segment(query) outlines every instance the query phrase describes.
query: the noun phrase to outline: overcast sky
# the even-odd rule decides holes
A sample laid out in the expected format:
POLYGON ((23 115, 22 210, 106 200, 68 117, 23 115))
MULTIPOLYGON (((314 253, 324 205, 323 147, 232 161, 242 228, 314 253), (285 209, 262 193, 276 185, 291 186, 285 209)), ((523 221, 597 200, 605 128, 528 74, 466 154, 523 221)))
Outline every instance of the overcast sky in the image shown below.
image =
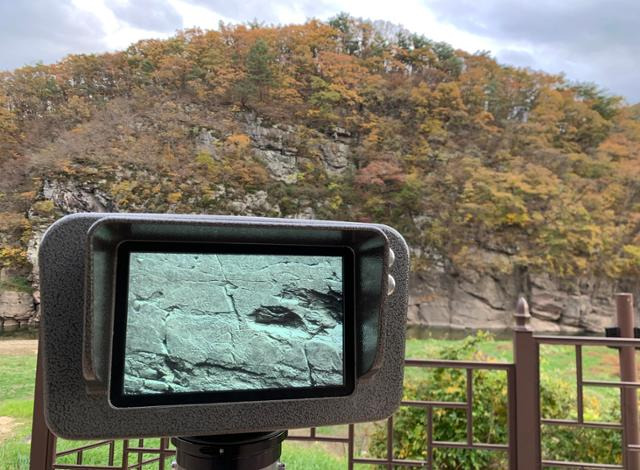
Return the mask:
POLYGON ((564 72, 570 80, 595 82, 612 93, 623 95, 630 103, 640 102, 640 0, 395 0, 391 1, 363 0, 115 0, 0 0, 0 69, 11 69, 27 64, 54 62, 71 53, 86 53, 120 49, 139 39, 170 36, 178 29, 191 27, 216 28, 220 21, 237 23, 256 20, 270 24, 302 23, 310 18, 326 19, 342 11, 357 17, 390 21, 435 40, 444 41, 467 51, 487 50, 502 63, 555 73, 564 72))

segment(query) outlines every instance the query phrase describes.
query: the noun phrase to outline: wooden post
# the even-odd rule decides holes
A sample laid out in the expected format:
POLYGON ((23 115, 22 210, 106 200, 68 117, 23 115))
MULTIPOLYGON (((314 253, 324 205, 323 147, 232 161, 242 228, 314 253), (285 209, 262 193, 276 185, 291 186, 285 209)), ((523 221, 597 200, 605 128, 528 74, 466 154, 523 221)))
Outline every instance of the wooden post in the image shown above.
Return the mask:
POLYGON ((44 389, 43 352, 42 340, 39 340, 38 347, 35 385, 34 396, 34 404, 32 424, 30 456, 30 470, 51 470, 55 462, 56 444, 56 437, 50 431, 47 426, 44 415, 44 389))
POLYGON ((513 347, 514 351, 516 411, 516 428, 515 433, 517 470, 532 470, 541 468, 540 441, 540 408, 539 385, 539 347, 528 324, 530 317, 528 305, 525 299, 521 296, 516 307, 513 347))
MULTIPOLYGON (((640 470, 640 454, 635 451, 629 451, 627 446, 631 445, 636 446, 640 444, 640 438, 638 418, 638 407, 637 390, 633 388, 621 388, 621 418, 623 426, 623 458, 625 469, 634 470, 640 470)), ((632 294, 621 293, 616 295, 617 320, 621 338, 634 338, 634 319, 633 298, 632 294)), ((624 382, 633 382, 637 381, 635 353, 635 347, 619 347, 620 379, 624 382)))

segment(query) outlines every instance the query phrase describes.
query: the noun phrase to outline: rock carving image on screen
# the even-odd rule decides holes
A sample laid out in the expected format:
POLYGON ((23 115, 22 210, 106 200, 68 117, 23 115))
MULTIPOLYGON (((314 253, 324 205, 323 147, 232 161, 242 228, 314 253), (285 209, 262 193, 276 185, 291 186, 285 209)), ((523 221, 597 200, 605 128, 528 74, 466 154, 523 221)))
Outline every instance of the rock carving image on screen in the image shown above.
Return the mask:
POLYGON ((342 258, 338 256, 166 253, 131 252, 130 256, 124 375, 124 395, 213 391, 224 391, 334 386, 343 386, 343 299, 342 258))

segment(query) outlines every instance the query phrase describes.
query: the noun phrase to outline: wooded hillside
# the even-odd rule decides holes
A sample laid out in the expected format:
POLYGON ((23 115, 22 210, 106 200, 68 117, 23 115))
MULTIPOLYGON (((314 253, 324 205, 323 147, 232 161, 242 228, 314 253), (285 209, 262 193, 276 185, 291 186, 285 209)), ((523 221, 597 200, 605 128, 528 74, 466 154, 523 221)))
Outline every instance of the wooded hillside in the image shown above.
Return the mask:
POLYGON ((290 26, 223 26, 217 31, 186 30, 167 40, 141 41, 120 52, 97 55, 73 55, 56 64, 29 66, 0 74, 0 200, 1 262, 5 267, 26 264, 26 247, 34 224, 45 224, 61 215, 60 207, 44 193, 45 182, 83 181, 120 211, 244 213, 256 197, 264 203, 251 212, 260 215, 302 216, 388 223, 404 233, 415 252, 415 268, 433 265, 481 265, 484 261, 475 255, 478 247, 508 253, 523 267, 564 276, 590 274, 615 278, 640 276, 640 105, 630 106, 590 85, 568 83, 563 77, 503 66, 484 53, 470 54, 387 25, 362 21, 341 15, 326 23, 316 21, 290 26))

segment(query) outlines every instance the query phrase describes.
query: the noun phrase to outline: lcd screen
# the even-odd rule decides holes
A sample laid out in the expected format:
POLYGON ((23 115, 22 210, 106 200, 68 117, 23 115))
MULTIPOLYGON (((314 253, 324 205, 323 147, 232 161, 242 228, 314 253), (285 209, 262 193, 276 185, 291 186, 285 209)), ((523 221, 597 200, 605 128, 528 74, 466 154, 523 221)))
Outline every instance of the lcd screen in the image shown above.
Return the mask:
POLYGON ((351 290, 353 274, 353 253, 346 248, 221 245, 127 242, 119 247, 111 395, 114 406, 130 406, 331 396, 347 394, 353 389, 353 341, 347 341, 353 330, 353 304, 351 290))

